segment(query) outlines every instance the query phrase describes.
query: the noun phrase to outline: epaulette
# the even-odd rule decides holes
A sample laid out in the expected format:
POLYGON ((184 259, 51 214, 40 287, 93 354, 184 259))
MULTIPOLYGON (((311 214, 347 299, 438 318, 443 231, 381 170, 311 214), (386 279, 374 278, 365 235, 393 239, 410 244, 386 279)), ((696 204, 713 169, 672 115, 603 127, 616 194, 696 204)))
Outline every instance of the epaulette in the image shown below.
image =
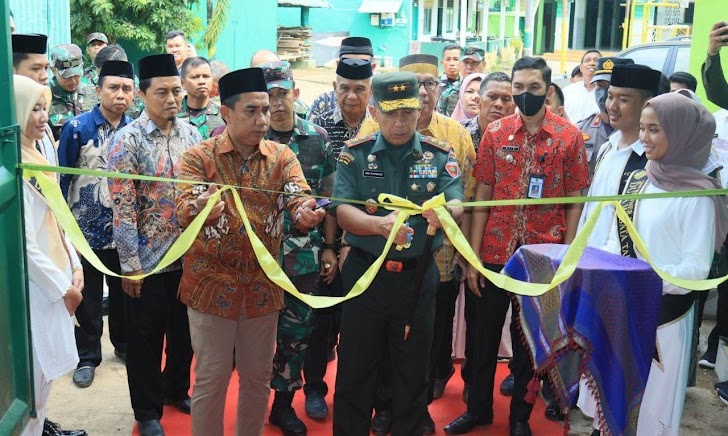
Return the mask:
POLYGON ((440 140, 430 136, 423 136, 422 141, 435 147, 445 152, 449 152, 452 147, 450 143, 446 141, 440 140))
POLYGON ((369 141, 376 140, 376 136, 374 135, 369 135, 359 138, 354 138, 344 142, 345 146, 349 148, 353 148, 361 144, 369 141))

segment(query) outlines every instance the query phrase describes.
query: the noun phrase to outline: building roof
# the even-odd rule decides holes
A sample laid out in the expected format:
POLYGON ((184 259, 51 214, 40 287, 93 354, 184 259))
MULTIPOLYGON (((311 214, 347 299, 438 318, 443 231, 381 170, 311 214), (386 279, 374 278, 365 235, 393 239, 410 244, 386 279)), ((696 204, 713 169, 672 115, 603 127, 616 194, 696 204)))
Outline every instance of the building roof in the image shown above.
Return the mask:
POLYGON ((278 0, 278 7, 300 7, 323 8, 331 8, 332 6, 328 1, 322 0, 278 0))

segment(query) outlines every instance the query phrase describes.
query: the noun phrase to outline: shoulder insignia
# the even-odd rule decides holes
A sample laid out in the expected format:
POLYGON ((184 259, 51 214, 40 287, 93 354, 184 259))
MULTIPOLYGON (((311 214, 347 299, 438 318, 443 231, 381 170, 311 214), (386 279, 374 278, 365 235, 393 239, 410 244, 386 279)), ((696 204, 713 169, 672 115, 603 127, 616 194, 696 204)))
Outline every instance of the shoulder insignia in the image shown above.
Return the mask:
POLYGON ((355 138, 344 142, 345 145, 349 148, 353 148, 363 143, 371 141, 376 140, 376 136, 374 135, 369 135, 359 138, 355 138))
POLYGON ((450 151, 452 147, 450 143, 430 136, 423 136, 422 141, 435 147, 443 151, 448 152, 450 151))
POLYGON ((455 162, 450 162, 446 163, 445 168, 446 172, 453 178, 460 176, 460 169, 458 164, 455 160, 455 162))
POLYGON ((591 137, 588 133, 584 132, 582 132, 582 136, 584 141, 587 141, 591 139, 591 137))
POLYGON ((338 162, 348 166, 349 164, 355 160, 355 157, 349 153, 345 151, 342 151, 339 155, 338 162))

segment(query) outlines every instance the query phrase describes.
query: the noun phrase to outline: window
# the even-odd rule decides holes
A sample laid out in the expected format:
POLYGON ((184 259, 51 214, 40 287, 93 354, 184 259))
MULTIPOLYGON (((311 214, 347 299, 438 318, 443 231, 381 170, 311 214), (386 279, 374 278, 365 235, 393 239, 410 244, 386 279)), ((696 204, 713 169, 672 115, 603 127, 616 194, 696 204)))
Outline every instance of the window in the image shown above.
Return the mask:
POLYGON ((685 46, 683 47, 677 47, 677 53, 674 67, 673 72, 680 71, 689 72, 690 56, 690 46, 685 46))
POLYGON ((629 58, 640 64, 645 65, 656 70, 663 71, 667 57, 670 51, 670 47, 659 46, 661 47, 646 47, 626 52, 620 57, 629 58))
POLYGON ((432 34, 432 9, 425 9, 424 12, 424 34, 432 34))
POLYGON ((454 4, 454 0, 447 0, 446 5, 445 14, 446 32, 451 34, 454 30, 455 13, 454 4))

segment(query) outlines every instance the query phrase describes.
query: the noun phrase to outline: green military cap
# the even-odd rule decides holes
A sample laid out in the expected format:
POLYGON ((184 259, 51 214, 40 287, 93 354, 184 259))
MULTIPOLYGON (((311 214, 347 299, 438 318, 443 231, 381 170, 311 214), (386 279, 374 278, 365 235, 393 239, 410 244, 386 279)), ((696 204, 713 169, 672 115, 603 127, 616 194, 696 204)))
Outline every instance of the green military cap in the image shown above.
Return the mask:
POLYGON ((293 73, 289 62, 285 61, 275 61, 273 62, 265 63, 257 66, 263 70, 268 90, 275 88, 280 88, 288 90, 293 89, 294 85, 293 73))
POLYGON ((99 32, 95 32, 90 34, 87 36, 87 44, 89 44, 94 41, 99 41, 103 43, 108 44, 108 40, 107 36, 103 33, 99 32))
POLYGON ((51 50, 50 57, 52 65, 62 78, 69 78, 75 76, 79 76, 83 74, 82 52, 78 46, 74 44, 62 44, 54 46, 51 50))
POLYGON ((373 100, 376 106, 383 112, 391 112, 400 109, 420 109, 421 105, 419 94, 418 80, 416 75, 411 72, 400 72, 385 73, 374 76, 372 80, 372 88, 373 100))
POLYGON ((483 62, 484 58, 484 51, 483 49, 471 46, 468 46, 462 49, 462 59, 460 60, 470 59, 474 60, 478 62, 483 62))

